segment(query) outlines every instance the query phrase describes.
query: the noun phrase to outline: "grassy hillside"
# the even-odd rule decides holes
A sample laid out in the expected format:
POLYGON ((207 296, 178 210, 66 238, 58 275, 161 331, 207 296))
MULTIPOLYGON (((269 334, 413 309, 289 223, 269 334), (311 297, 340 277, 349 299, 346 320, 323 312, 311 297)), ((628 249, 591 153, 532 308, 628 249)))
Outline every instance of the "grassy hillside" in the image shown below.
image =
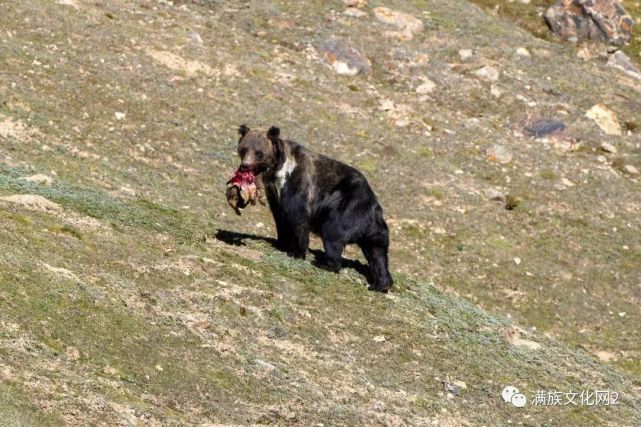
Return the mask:
MULTIPOLYGON (((174 425, 215 423, 299 425, 420 424, 636 425, 641 423, 641 295, 640 180, 629 167, 641 168, 641 90, 637 81, 597 61, 583 62, 570 47, 541 40, 465 1, 371 1, 362 17, 345 16, 343 2, 226 1, 31 1, 3 4, 0 41, 0 419, 3 425, 174 425), (310 261, 293 261, 272 248, 273 225, 267 208, 251 208, 238 218, 224 201, 224 184, 237 165, 235 128, 244 121, 251 126, 278 124, 288 137, 361 168, 379 195, 392 231, 391 263, 397 285, 387 297, 366 291, 359 251, 348 248, 349 267, 337 275, 315 268, 310 261), (501 389, 510 383, 532 397, 537 390, 574 391, 604 389, 622 393, 620 406, 513 407, 500 400, 501 389), (368 75, 336 75, 319 50, 329 37, 345 38, 372 63, 368 75), (426 26, 409 41, 384 34, 394 28, 375 19, 370 8, 383 5, 419 17, 426 26), (624 135, 606 135, 584 113, 599 102, 616 112, 624 135), (568 129, 553 137, 533 139, 522 130, 542 117, 562 121, 568 129), (488 65, 500 73, 493 82, 475 72, 488 65), (512 158, 507 163, 495 162, 497 145, 512 158), (429 80, 433 90, 416 90, 429 80)), ((314 239, 312 253, 322 246, 314 239)))

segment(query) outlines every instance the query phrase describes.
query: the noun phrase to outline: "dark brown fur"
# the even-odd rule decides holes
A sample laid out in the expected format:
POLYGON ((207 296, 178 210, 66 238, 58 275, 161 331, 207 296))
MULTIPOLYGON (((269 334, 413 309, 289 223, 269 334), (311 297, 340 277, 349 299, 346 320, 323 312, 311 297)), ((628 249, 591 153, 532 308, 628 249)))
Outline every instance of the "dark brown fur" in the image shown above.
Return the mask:
POLYGON ((389 231, 383 216, 383 211, 374 193, 362 173, 350 166, 325 156, 310 151, 298 143, 280 138, 280 130, 274 126, 267 131, 251 130, 243 124, 239 130, 240 136, 238 151, 241 161, 241 170, 251 170, 262 178, 267 198, 276 224, 279 248, 298 258, 305 258, 308 248, 310 231, 320 236, 325 250, 325 260, 324 267, 334 271, 340 270, 343 250, 346 244, 354 243, 360 246, 368 262, 371 273, 372 289, 385 292, 394 284, 388 269, 389 231))

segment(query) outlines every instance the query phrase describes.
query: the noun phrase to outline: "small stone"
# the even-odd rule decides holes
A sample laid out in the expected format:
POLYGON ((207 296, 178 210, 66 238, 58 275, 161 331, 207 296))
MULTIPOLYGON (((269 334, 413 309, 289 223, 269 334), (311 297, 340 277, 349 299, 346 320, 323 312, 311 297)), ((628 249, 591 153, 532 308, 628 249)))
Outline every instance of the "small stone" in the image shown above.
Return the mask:
POLYGON ((518 49, 517 47, 516 53, 518 56, 525 57, 531 57, 531 53, 525 48, 523 47, 519 47, 518 49))
POLYGON ((433 92, 436 87, 436 83, 428 79, 426 79, 423 83, 416 88, 416 93, 420 95, 425 95, 433 92))
POLYGON ((473 72, 473 74, 483 80, 494 82, 498 81, 500 74, 497 69, 493 67, 488 65, 481 68, 473 72))
POLYGON ((155 364, 155 369, 160 372, 164 371, 163 367, 159 364, 157 364, 156 366, 155 364))
POLYGON ((115 112, 115 116, 117 120, 122 120, 126 117, 125 113, 119 112, 115 112))
POLYGON ((473 51, 470 49, 460 49, 458 52, 459 56, 462 61, 466 61, 472 58, 474 55, 473 51))
POLYGON ((498 99, 499 98, 502 96, 502 92, 497 86, 493 85, 491 85, 490 92, 492 96, 498 99))
POLYGON ((563 185, 569 188, 574 187, 575 185, 572 181, 564 177, 560 179, 563 185))
POLYGON ((421 32, 424 28, 423 22, 419 19, 411 15, 384 7, 378 7, 373 9, 374 16, 378 21, 386 24, 393 25, 411 34, 421 32))
POLYGON ((189 34, 190 37, 193 42, 199 45, 203 45, 204 43, 202 38, 198 32, 194 31, 190 31, 189 34))
POLYGON ((623 167, 624 172, 625 172, 631 175, 639 175, 640 173, 638 169, 635 166, 631 165, 628 164, 623 167))
POLYGON ((108 365, 103 368, 103 373, 110 375, 116 375, 118 372, 118 370, 108 365))
POLYGON ((615 113, 603 104, 596 104, 591 109, 586 112, 586 117, 594 121, 604 133, 611 135, 622 135, 622 130, 615 113))
POLYGON ((356 18, 360 18, 368 15, 366 12, 359 9, 352 7, 348 7, 343 13, 344 15, 356 18))
POLYGON ((586 46, 583 46, 577 50, 577 57, 583 60, 584 61, 588 61, 592 59, 593 55, 590 49, 586 46))
MULTIPOLYGON (((282 15, 278 15, 273 17, 268 20, 268 25, 281 30, 291 30, 295 25, 294 21, 282 15)), ((231 74, 235 74, 235 73, 230 70, 231 74)), ((231 65, 227 63, 226 67, 231 65)), ((226 70, 225 74, 229 73, 226 70)))
POLYGON ((263 368, 268 371, 273 371, 277 370, 276 366, 269 362, 265 361, 261 359, 255 359, 254 361, 255 363, 263 368))
POLYGON ((504 147, 500 145, 496 144, 486 150, 486 157, 488 160, 496 162, 502 164, 507 164, 511 162, 512 158, 512 154, 504 147))
POLYGON ((435 234, 440 235, 444 235, 447 233, 445 229, 437 226, 437 227, 432 228, 431 231, 435 234))
POLYGON ((78 349, 74 347, 70 346, 66 348, 65 355, 66 359, 72 361, 76 361, 80 359, 80 353, 78 349))
POLYGON ((538 350, 542 348, 541 344, 537 342, 520 337, 522 330, 516 327, 511 327, 504 331, 505 336, 508 342, 514 346, 524 348, 531 350, 538 350))
POLYGON ((457 381, 453 381, 452 384, 456 385, 458 387, 462 390, 467 389, 467 386, 465 382, 458 380, 457 381))
POLYGON ((77 0, 57 0, 57 2, 56 3, 60 5, 71 6, 75 8, 75 9, 79 9, 79 7, 76 1, 77 0))
POLYGON ((522 260, 518 257, 515 257, 513 261, 514 261, 514 262, 517 266, 521 264, 522 260))
POLYGON ((459 396, 461 391, 460 387, 452 383, 444 382, 443 384, 445 392, 454 396, 459 396))
POLYGON ((503 201, 505 198, 505 194, 499 190, 497 189, 492 188, 485 191, 488 198, 492 201, 503 201))
POLYGON ((343 3, 349 8, 363 8, 367 6, 367 0, 343 0, 343 3))
POLYGON ((379 343, 385 342, 386 340, 385 336, 381 335, 373 337, 373 341, 379 343))
POLYGON ((380 100, 378 109, 381 111, 389 111, 394 110, 395 106, 395 104, 393 100, 385 98, 380 100))
POLYGON ((618 150, 617 149, 613 144, 607 142, 603 142, 600 144, 600 148, 604 151, 609 153, 616 154, 618 150))

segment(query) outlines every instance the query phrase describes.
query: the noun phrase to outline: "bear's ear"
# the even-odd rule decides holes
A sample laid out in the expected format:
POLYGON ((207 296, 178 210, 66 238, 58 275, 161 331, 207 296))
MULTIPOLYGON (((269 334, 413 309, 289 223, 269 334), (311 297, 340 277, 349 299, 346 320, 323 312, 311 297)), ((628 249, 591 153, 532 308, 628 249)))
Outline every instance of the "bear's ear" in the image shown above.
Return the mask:
POLYGON ((238 132, 241 136, 241 138, 247 135, 247 134, 250 130, 251 129, 244 124, 241 124, 238 129, 238 132))
POLYGON ((274 126, 271 126, 267 132, 267 136, 270 140, 275 141, 279 139, 280 135, 280 130, 278 127, 274 126))

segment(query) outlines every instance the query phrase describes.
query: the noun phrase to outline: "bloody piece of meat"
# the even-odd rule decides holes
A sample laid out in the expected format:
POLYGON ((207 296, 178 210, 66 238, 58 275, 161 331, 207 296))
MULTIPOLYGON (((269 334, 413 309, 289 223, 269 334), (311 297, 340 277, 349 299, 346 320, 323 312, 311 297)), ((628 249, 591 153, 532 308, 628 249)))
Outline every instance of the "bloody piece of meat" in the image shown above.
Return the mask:
POLYGON ((245 186, 255 184, 256 178, 253 171, 243 171, 237 170, 232 177, 228 182, 228 184, 236 185, 240 187, 241 186, 245 186))
POLYGON ((256 177, 252 171, 243 172, 238 169, 227 183, 226 197, 228 202, 238 215, 241 215, 240 210, 245 208, 249 204, 255 205, 257 199, 262 204, 264 204, 262 194, 257 184, 256 177))

